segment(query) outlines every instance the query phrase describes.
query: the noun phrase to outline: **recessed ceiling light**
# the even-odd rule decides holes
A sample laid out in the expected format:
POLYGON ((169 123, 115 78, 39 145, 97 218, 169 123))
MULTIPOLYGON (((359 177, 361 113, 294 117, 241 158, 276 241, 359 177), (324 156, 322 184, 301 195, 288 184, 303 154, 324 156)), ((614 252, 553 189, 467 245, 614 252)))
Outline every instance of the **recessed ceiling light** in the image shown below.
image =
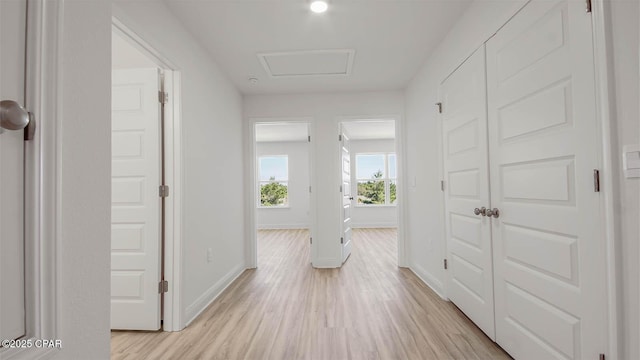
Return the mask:
POLYGON ((258 83, 259 79, 258 81, 258 78, 253 77, 249 77, 248 80, 250 83, 254 85, 258 83))
POLYGON ((310 7, 311 11, 315 13, 321 13, 325 12, 328 8, 328 4, 326 1, 322 0, 316 0, 311 2, 310 7))

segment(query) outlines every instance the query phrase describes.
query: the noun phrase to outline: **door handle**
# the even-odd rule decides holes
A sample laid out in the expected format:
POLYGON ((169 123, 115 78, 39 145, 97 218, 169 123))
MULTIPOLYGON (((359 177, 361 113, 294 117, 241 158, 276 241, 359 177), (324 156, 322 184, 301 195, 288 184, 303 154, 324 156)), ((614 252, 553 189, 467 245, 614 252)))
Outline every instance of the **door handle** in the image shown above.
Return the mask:
POLYGON ((350 200, 354 200, 354 197, 350 196, 349 199, 350 200))
POLYGON ((9 130, 21 130, 25 128, 29 123, 30 119, 29 114, 21 105, 16 102, 12 100, 2 100, 0 103, 0 127, 9 130))
POLYGON ((487 216, 486 213, 487 209, 484 207, 480 208, 475 208, 474 210, 474 214, 477 215, 487 216))
POLYGON ((490 217, 493 216, 494 218, 498 218, 500 216, 500 212, 498 208, 494 208, 492 209, 487 209, 486 212, 486 216, 490 217))

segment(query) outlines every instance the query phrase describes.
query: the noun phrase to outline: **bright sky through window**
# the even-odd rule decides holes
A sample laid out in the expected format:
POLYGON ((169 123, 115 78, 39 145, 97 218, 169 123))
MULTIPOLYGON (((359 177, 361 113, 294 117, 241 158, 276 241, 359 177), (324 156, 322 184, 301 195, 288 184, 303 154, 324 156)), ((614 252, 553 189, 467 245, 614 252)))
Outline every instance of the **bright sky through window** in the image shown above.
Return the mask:
POLYGON ((259 167, 260 181, 268 181, 272 179, 278 181, 288 181, 288 160, 286 156, 270 156, 268 157, 261 157, 259 167))
POLYGON ((373 179, 375 174, 379 171, 384 175, 385 171, 385 165, 384 154, 372 154, 370 155, 358 155, 358 159, 356 163, 356 178, 361 179, 373 179))

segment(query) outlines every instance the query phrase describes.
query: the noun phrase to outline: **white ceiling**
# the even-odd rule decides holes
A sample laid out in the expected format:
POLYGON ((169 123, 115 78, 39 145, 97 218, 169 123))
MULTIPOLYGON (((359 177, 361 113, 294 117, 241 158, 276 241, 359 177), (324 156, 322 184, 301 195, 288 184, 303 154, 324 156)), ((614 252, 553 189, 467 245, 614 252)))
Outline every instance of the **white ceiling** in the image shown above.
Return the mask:
POLYGON ((430 53, 446 34, 469 4, 471 0, 329 0, 329 10, 323 14, 310 13, 308 0, 165 0, 169 7, 191 33, 199 40, 238 88, 245 94, 392 90, 404 88, 426 60, 430 53), (260 53, 312 50, 343 50, 355 50, 351 75, 344 75, 271 77, 267 74, 258 57, 260 53), (252 77, 259 79, 256 85, 247 80, 252 77))
POLYGON ((346 133, 350 138, 352 140, 363 140, 386 139, 395 139, 395 121, 391 120, 373 120, 369 121, 365 120, 366 121, 355 121, 343 122, 342 125, 346 133))

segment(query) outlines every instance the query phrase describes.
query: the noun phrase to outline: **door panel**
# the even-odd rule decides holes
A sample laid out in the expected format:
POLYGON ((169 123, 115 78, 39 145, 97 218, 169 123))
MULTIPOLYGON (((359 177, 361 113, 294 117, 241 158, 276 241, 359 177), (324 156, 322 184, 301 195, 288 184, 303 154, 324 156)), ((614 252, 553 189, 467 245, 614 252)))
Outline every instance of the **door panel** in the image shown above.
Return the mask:
POLYGON ((158 190, 161 180, 160 133, 160 105, 158 99, 158 92, 160 88, 158 69, 113 70, 112 111, 112 210, 111 259, 111 329, 158 330, 160 326, 160 296, 158 290, 160 278, 161 204, 158 190))
POLYGON ((447 291, 450 299, 491 338, 495 339, 494 320, 492 252, 490 220, 484 216, 474 214, 474 208, 489 207, 489 181, 488 177, 486 103, 485 60, 484 47, 477 51, 441 85, 440 91, 443 104, 442 122, 444 157, 444 169, 446 181, 445 197, 446 209, 447 256, 449 267, 447 274, 447 291))
POLYGON ((584 2, 564 1, 532 1, 487 43, 487 65, 492 207, 500 209, 500 218, 493 219, 496 327, 496 341, 514 357, 520 359, 597 359, 600 353, 605 353, 607 333, 605 245, 601 227, 599 194, 594 191, 593 170, 598 168, 598 142, 595 103, 591 16, 584 11, 584 2))
MULTIPOLYGON (((23 176, 24 166, 24 143, 22 130, 8 130, 0 129, 0 320, 0 339, 15 339, 25 335, 25 301, 24 244, 24 180, 23 176)), ((0 3, 0 43, 2 47, 0 54, 0 100, 13 100, 24 106, 25 58, 26 1, 20 0, 2 1, 0 3)))
POLYGON ((345 262, 351 253, 352 244, 351 213, 352 201, 353 197, 351 193, 351 184, 350 143, 348 135, 343 131, 341 131, 341 155, 342 193, 342 205, 343 209, 342 214, 342 262, 345 262))

